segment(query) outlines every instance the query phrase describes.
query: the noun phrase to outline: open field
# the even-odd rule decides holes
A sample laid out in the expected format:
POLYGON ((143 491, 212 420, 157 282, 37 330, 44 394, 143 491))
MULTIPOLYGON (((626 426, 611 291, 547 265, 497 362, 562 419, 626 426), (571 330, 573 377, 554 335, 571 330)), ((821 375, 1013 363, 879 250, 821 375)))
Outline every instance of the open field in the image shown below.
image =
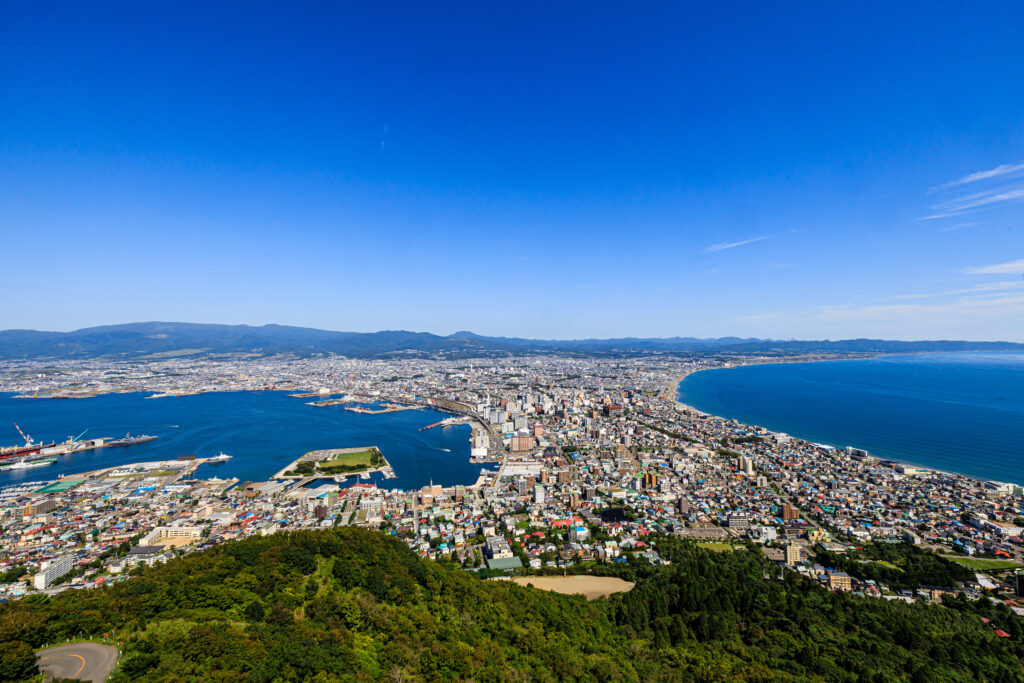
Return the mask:
POLYGON ((201 540, 198 536, 196 537, 165 537, 153 542, 153 545, 156 545, 166 547, 175 547, 186 546, 201 540))
POLYGON ((727 552, 733 550, 733 546, 727 543, 713 542, 700 542, 699 547, 712 551, 719 552, 727 552))
POLYGON ((1024 565, 1014 561, 967 557, 953 556, 949 556, 946 558, 972 569, 983 570, 988 570, 1011 569, 1020 567, 1024 569, 1024 565))
POLYGON ((362 467, 369 467, 373 455, 377 450, 373 448, 369 448, 364 450, 353 452, 341 452, 326 460, 321 463, 321 469, 329 468, 336 465, 351 467, 359 466, 362 467))
POLYGON ((538 589, 567 594, 582 594, 589 600, 631 590, 635 584, 616 577, 603 577, 583 575, 574 576, 543 576, 517 577, 510 579, 516 583, 524 586, 531 585, 538 589))

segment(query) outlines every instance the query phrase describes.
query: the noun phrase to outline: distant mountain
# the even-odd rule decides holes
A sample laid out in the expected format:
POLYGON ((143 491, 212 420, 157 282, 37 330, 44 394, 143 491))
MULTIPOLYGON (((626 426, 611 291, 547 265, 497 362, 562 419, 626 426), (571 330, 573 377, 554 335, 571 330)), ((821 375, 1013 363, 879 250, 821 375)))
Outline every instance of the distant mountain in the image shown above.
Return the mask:
POLYGON ((66 333, 25 330, 0 330, 0 360, 45 358, 78 359, 107 357, 126 358, 243 353, 263 355, 288 354, 303 356, 334 354, 360 358, 380 358, 400 356, 462 358, 551 353, 574 354, 584 356, 618 356, 662 353, 681 354, 789 355, 805 353, 889 353, 935 351, 1024 351, 1024 344, 1006 342, 845 340, 841 341, 780 341, 731 337, 700 339, 691 337, 548 340, 481 336, 464 330, 448 336, 406 331, 384 331, 369 333, 342 332, 278 325, 259 326, 148 322, 87 328, 66 333))

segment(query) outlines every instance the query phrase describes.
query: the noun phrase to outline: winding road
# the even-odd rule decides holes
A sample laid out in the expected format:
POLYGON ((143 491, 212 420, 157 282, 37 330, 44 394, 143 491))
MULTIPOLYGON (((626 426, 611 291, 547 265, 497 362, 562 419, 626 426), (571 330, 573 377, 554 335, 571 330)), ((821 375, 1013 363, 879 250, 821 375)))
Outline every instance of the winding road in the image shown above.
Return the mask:
POLYGON ((118 651, 116 647, 91 643, 72 643, 53 647, 38 651, 40 669, 48 674, 47 680, 55 677, 102 683, 108 678, 117 661, 118 651))

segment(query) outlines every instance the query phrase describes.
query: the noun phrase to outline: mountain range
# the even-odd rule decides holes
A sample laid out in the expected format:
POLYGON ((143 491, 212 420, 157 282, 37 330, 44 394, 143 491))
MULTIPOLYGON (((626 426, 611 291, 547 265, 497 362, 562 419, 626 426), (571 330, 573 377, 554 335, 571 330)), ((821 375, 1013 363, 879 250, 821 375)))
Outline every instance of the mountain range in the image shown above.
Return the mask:
POLYGON ((69 332, 22 330, 0 330, 0 359, 41 359, 134 358, 245 353, 265 355, 288 354, 305 357, 332 353, 355 358, 420 357, 468 358, 553 353, 587 356, 617 356, 657 354, 692 355, 724 354, 741 355, 790 355, 808 353, 894 353, 936 351, 1024 351, 1024 344, 1007 342, 846 340, 776 340, 730 337, 703 339, 690 337, 551 340, 482 336, 464 330, 447 336, 411 331, 343 332, 272 324, 260 326, 157 322, 146 322, 85 328, 69 332))

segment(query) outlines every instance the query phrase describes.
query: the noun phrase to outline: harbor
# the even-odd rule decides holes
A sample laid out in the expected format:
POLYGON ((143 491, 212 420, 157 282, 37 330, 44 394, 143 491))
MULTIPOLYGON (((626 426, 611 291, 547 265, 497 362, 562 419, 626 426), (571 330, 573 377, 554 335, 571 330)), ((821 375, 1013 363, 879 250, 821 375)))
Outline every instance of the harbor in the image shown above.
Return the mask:
POLYGON ((81 439, 89 430, 85 430, 76 436, 69 436, 64 442, 38 443, 15 423, 15 428, 25 442, 23 446, 11 446, 0 449, 0 471, 22 470, 47 466, 56 463, 58 457, 96 449, 129 446, 154 441, 159 437, 147 435, 133 436, 128 434, 118 440, 105 437, 81 439))
MULTIPOLYGON (((480 469, 471 462, 468 426, 420 431, 420 427, 448 417, 423 401, 415 403, 421 408, 370 416, 346 410, 312 410, 302 401, 287 395, 293 391, 264 391, 211 392, 170 401, 144 400, 153 392, 108 393, 86 401, 17 401, 12 394, 0 395, 0 444, 24 446, 12 424, 14 420, 33 438, 35 447, 64 444, 67 434, 77 434, 89 426, 82 442, 93 434, 112 437, 105 448, 81 450, 57 457, 57 462, 39 467, 0 471, 0 488, 33 480, 52 479, 137 461, 171 460, 190 453, 203 458, 224 451, 235 458, 216 466, 223 476, 233 476, 245 481, 266 481, 269 476, 305 452, 336 446, 374 444, 384 453, 394 472, 372 473, 372 481, 386 480, 389 487, 412 489, 428 483, 432 479, 449 484, 469 484, 476 480, 480 469), (127 432, 133 435, 154 435, 160 438, 128 447, 109 447, 127 432), (67 425, 82 425, 72 432, 67 425), (12 438, 3 438, 8 429, 12 438)), ((362 402, 399 405, 406 403, 400 395, 374 400, 362 393, 349 390, 344 394, 361 397, 362 402)))

